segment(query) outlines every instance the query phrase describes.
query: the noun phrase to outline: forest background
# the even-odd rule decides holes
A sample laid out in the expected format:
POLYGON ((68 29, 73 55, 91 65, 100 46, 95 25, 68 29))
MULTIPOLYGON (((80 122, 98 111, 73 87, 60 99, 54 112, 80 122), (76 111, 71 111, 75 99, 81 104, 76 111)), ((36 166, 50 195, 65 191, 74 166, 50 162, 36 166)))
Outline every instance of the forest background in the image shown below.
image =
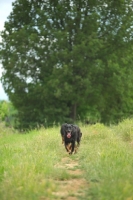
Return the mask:
POLYGON ((100 122, 105 124, 116 123, 125 118, 132 117, 133 111, 133 56, 132 52, 133 48, 133 34, 132 30, 133 24, 133 4, 131 0, 108 1, 82 0, 50 0, 46 1, 42 0, 37 1, 19 0, 13 2, 13 8, 5 24, 4 30, 1 33, 2 41, 0 45, 0 57, 3 67, 3 75, 1 79, 5 91, 8 96, 11 103, 16 111, 14 117, 15 127, 21 129, 33 128, 41 125, 48 126, 55 124, 66 122, 74 123, 78 120, 87 123, 91 123, 100 122))

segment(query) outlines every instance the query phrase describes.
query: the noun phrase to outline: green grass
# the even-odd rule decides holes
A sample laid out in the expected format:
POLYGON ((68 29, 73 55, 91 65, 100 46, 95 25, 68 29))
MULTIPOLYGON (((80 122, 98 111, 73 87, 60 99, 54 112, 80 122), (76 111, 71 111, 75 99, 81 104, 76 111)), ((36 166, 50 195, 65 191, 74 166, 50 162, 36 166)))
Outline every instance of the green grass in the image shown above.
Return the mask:
MULTIPOLYGON (((79 157, 80 163, 85 172, 85 176, 88 182, 90 182, 90 187, 86 193, 86 199, 107 200, 118 200, 133 199, 133 159, 133 150, 129 142, 125 142, 124 134, 127 133, 125 129, 129 130, 128 124, 129 126, 129 121, 131 120, 127 120, 115 127, 107 128, 100 124, 98 124, 91 126, 89 132, 87 128, 84 130, 85 136, 79 153, 79 157)), ((133 136, 133 131, 129 133, 133 136)))
MULTIPOLYGON (((63 157, 70 157, 66 154, 65 149, 61 143, 61 137, 59 133, 60 126, 47 129, 43 128, 39 130, 33 130, 26 134, 21 134, 12 129, 3 127, 3 124, 0 124, 0 200, 26 200, 55 199, 53 192, 58 191, 59 188, 57 182, 74 178, 74 175, 70 175, 64 168, 57 167, 63 157)), ((70 156, 72 160, 78 161, 80 168, 84 171, 83 175, 90 186, 84 189, 84 197, 79 197, 79 199, 88 200, 133 200, 133 126, 132 128, 133 120, 128 118, 116 126, 107 127, 102 124, 97 124, 89 126, 80 126, 83 134, 81 145, 77 154, 70 156)))
POLYGON ((70 175, 62 169, 62 170, 55 167, 55 163, 56 165, 62 157, 61 150, 62 145, 59 145, 60 137, 58 128, 50 129, 43 129, 43 128, 38 131, 34 130, 27 134, 9 134, 1 137, 0 144, 0 164, 1 162, 0 169, 0 199, 3 200, 13 199, 14 200, 21 200, 37 199, 45 197, 46 198, 52 198, 52 192, 56 190, 56 185, 53 180, 59 179, 63 180, 64 179, 68 179, 70 175))

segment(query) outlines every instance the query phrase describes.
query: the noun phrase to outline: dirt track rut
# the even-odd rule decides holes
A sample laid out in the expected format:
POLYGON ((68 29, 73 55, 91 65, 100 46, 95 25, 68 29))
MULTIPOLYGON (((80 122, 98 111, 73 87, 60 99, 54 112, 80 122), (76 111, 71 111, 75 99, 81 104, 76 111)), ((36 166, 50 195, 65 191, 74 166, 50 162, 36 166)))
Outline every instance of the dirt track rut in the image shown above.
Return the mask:
MULTIPOLYGON (((57 183, 59 187, 58 192, 55 192, 54 194, 57 198, 55 199, 70 200, 78 200, 81 196, 83 200, 85 188, 89 187, 89 185, 83 177, 83 173, 84 173, 80 168, 78 161, 78 159, 72 159, 72 157, 68 155, 62 159, 62 161, 56 167, 60 168, 64 168, 68 171, 66 172, 71 175, 69 179, 65 180, 58 180, 57 183)), ((74 156, 73 154, 72 156, 74 156)))

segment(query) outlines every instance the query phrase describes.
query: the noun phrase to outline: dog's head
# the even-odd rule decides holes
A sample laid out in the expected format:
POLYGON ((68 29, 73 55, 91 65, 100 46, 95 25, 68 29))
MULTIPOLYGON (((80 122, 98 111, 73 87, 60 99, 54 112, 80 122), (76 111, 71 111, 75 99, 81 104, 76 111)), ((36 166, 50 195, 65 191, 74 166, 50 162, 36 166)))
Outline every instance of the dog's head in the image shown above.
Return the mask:
POLYGON ((72 134, 72 125, 70 124, 66 124, 65 127, 65 134, 67 138, 71 138, 72 134))

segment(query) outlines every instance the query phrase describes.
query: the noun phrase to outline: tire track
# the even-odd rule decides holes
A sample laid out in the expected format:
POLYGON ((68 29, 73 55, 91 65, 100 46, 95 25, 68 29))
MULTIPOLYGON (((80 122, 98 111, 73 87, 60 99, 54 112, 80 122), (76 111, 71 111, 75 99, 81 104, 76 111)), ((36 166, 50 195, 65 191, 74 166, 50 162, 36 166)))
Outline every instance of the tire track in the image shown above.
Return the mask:
POLYGON ((60 161, 62 162, 55 167, 62 168, 64 168, 70 176, 70 177, 72 177, 67 180, 59 180, 55 182, 58 184, 58 191, 56 192, 54 192, 56 199, 69 200, 78 200, 81 196, 83 200, 83 198, 85 190, 85 188, 88 188, 89 186, 89 185, 85 179, 86 178, 83 178, 84 173, 80 168, 78 161, 76 158, 72 158, 71 156, 66 156, 60 161))

